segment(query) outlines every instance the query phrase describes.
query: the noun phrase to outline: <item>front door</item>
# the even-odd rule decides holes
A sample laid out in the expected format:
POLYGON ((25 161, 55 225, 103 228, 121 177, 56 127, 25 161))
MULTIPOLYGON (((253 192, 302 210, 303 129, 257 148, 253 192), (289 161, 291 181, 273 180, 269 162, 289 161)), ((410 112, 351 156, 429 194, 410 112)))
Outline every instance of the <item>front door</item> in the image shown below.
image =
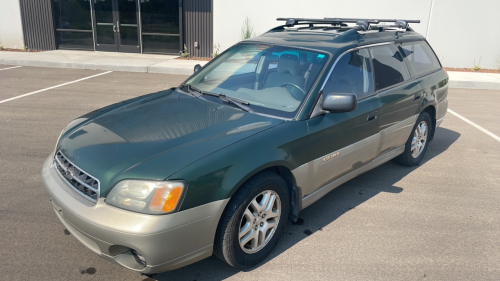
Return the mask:
POLYGON ((307 121, 310 132, 310 140, 309 149, 311 160, 308 165, 309 179, 307 184, 301 185, 303 195, 306 196, 333 181, 365 165, 374 159, 378 152, 380 140, 379 131, 379 113, 381 106, 380 98, 374 93, 373 74, 369 55, 367 49, 360 49, 346 54, 338 61, 323 89, 323 95, 330 93, 351 93, 356 95, 358 99, 358 105, 355 111, 343 113, 330 113, 313 118, 307 121))
POLYGON ((139 7, 138 1, 120 0, 100 0, 98 1, 93 1, 95 32, 95 37, 96 51, 124 52, 135 53, 140 53, 140 35, 138 21, 139 15, 138 11, 139 7))

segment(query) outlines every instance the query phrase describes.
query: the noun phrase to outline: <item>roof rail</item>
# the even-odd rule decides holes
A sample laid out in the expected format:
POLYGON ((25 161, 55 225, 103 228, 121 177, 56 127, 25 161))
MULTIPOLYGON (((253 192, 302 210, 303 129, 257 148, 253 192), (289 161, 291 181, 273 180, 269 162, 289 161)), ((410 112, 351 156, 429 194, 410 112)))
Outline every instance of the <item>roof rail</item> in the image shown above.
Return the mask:
POLYGON ((409 29, 409 23, 420 23, 420 20, 389 19, 371 19, 349 18, 326 18, 322 19, 306 18, 277 18, 278 21, 286 21, 284 26, 289 27, 293 27, 294 25, 305 24, 324 24, 341 25, 347 23, 356 23, 357 26, 353 28, 357 31, 360 30, 369 30, 373 28, 377 28, 382 29, 386 27, 392 27, 404 29, 409 29), (389 23, 394 22, 394 25, 378 25, 379 23, 389 23))

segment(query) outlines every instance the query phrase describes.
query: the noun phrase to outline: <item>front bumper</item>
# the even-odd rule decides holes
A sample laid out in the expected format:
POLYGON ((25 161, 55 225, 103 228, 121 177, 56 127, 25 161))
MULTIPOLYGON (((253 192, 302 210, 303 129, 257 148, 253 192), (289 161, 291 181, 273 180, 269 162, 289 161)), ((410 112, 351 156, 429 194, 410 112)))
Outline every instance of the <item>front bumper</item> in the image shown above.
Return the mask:
POLYGON ((45 161, 42 173, 43 182, 58 217, 65 226, 78 240, 95 253, 103 258, 142 273, 154 273, 172 270, 195 262, 212 255, 214 238, 219 219, 229 199, 212 202, 198 207, 168 215, 149 215, 136 213, 120 209, 106 204, 103 198, 99 198, 97 204, 93 204, 71 189, 59 176, 53 164, 53 158, 51 154, 45 161), (142 266, 135 258, 131 250, 135 250, 139 254, 143 256, 148 265, 142 266))

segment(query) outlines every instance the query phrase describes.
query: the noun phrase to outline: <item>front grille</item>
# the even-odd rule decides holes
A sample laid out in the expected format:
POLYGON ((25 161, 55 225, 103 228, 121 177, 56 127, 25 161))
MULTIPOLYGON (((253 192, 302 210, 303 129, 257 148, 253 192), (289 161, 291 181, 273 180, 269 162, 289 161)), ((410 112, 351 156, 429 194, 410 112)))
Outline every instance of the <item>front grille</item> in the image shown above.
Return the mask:
POLYGON ((95 203, 99 197, 99 188, 100 184, 98 180, 82 170, 69 161, 59 150, 54 157, 55 168, 56 167, 59 175, 76 191, 87 199, 95 203))

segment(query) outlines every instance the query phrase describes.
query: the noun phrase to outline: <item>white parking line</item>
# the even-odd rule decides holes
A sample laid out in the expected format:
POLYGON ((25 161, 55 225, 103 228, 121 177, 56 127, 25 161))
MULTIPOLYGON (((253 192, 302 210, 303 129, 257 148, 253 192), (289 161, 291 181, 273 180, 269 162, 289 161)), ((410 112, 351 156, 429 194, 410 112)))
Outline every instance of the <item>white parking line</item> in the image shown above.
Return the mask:
POLYGON ((68 82, 54 86, 36 91, 21 95, 0 101, 0 104, 3 103, 17 99, 31 95, 49 90, 63 86, 78 82, 106 74, 110 73, 113 71, 108 71, 106 72, 90 76, 76 80, 69 82, 68 82))
POLYGON ((500 137, 487 130, 471 121, 466 118, 455 112, 450 109, 447 111, 459 118, 473 126, 483 132, 500 142, 500 137))
POLYGON ((17 68, 21 67, 23 66, 13 66, 15 67, 11 67, 0 69, 0 71, 5 70, 17 68))

